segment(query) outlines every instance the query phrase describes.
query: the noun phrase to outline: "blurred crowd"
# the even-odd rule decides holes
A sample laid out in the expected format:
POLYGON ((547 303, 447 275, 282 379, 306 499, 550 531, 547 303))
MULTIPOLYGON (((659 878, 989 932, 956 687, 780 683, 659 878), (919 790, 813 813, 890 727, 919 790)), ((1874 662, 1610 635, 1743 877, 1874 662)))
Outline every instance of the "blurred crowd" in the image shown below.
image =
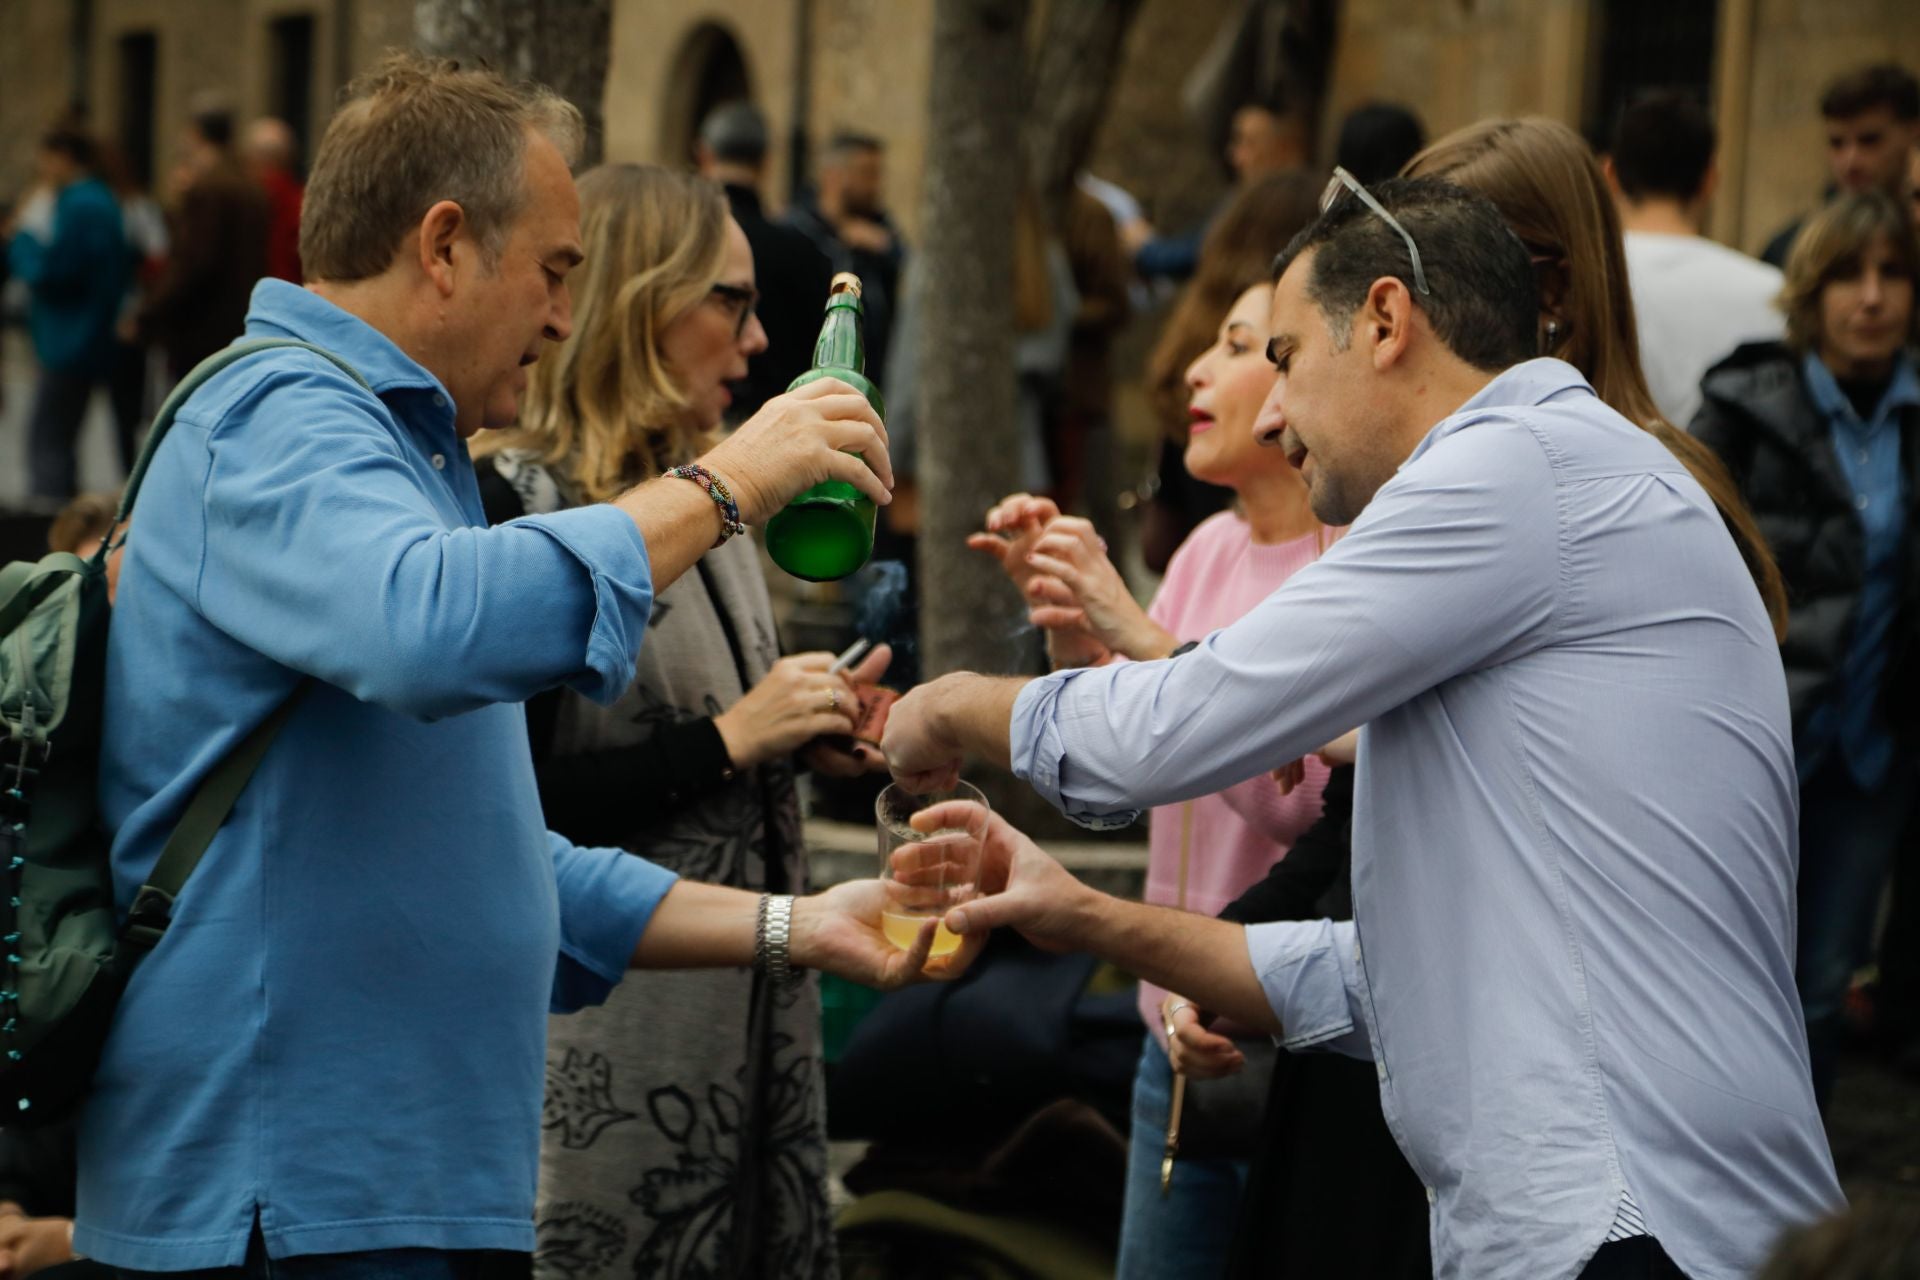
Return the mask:
MULTIPOLYGON (((1642 94, 1594 141, 1546 118, 1491 119, 1430 139, 1416 106, 1370 102, 1341 121, 1331 165, 1317 160, 1307 114, 1279 101, 1248 101, 1231 114, 1224 194, 1195 226, 1154 227, 1133 194, 1088 171, 1057 220, 1023 196, 1013 238, 1020 489, 983 516, 971 546, 1006 569, 1057 669, 1163 659, 1244 616, 1347 534, 1316 516, 1294 455, 1262 444, 1256 420, 1282 374, 1269 359, 1275 257, 1334 202, 1400 177, 1445 179, 1488 200, 1528 253, 1538 295, 1537 348, 1670 448, 1722 511, 1779 633, 1799 790, 1796 980, 1820 1107, 1850 1052, 1920 1079, 1920 708, 1911 685, 1920 638, 1920 308, 1920 87, 1909 69, 1875 64, 1838 79, 1810 109, 1824 120, 1829 181, 1755 259, 1704 234, 1718 179, 1713 115, 1684 92, 1642 94), (1143 468, 1121 445, 1115 388, 1138 383, 1160 428, 1143 468), (1120 367, 1121 336, 1146 315, 1156 330, 1139 368, 1120 367)), ((1198 1028, 1180 995, 1143 982, 1082 1027, 1105 971, 1079 967, 1045 1015, 1011 1007, 1066 969, 1027 951, 982 962, 1021 973, 983 1056, 1045 1044, 1036 1072, 1092 1104, 1035 1137, 1030 1108, 983 1119, 979 1166, 930 1169, 926 1144, 889 1167, 917 1100, 887 1110, 860 1093, 860 1045, 827 1072, 817 985, 779 989, 737 965, 632 980, 547 1031, 534 1271, 545 1276, 658 1276, 773 1275, 906 1274, 883 1240, 927 1224, 884 1204, 843 1259, 829 1197, 829 1131, 884 1138, 856 1189, 908 1188, 965 1205, 976 1226, 1010 1195, 1039 1197, 1075 1229, 1025 1247, 1035 1275, 1103 1231, 1122 1277, 1433 1274, 1430 1197, 1389 1130, 1371 1063, 1278 1051, 1264 1033, 1198 1028), (1044 1172, 1064 1148, 1115 1191, 1077 1201, 1044 1172), (1119 1055, 1061 1065, 1099 1038, 1119 1055)), ((886 148, 871 133, 834 132, 803 195, 777 216, 770 209, 766 118, 734 101, 701 122, 692 170, 608 163, 578 176, 581 262, 541 260, 569 302, 507 359, 510 414, 479 436, 419 426, 433 473, 462 472, 455 501, 474 524, 562 527, 665 471, 700 476, 718 449, 795 410, 782 393, 810 364, 831 276, 861 278, 867 374, 886 391, 893 502, 882 510, 875 560, 915 564, 916 365, 926 358, 913 254, 884 203, 886 148)), ((113 532, 113 499, 79 492, 76 446, 95 393, 106 393, 125 470, 167 389, 242 334, 324 332, 304 280, 302 254, 321 252, 316 280, 360 282, 313 209, 303 225, 303 159, 287 124, 196 114, 162 193, 142 191, 111 144, 68 119, 41 137, 36 180, 0 226, 8 275, 23 294, 36 371, 23 466, 56 548, 91 555, 113 532)), ((805 893, 804 797, 870 799, 888 763, 858 718, 879 687, 914 683, 910 611, 865 629, 881 645, 844 669, 825 651, 786 652, 762 559, 747 538, 717 547, 653 596, 637 670, 597 700, 574 677, 521 699, 544 823, 573 844, 638 852, 685 879, 774 895, 805 893)), ((1349 735, 1274 776, 1151 810, 1145 900, 1242 922, 1351 917, 1356 746, 1349 735)), ((1912 1221, 1870 1203, 1784 1240, 1764 1274, 1779 1279, 1920 1274, 1912 1221), (1872 1269, 1896 1251, 1910 1270, 1872 1269)), ((72 1261, 72 1152, 15 1142, 17 1212, 0 1214, 0 1263, 14 1276, 72 1261)), ((862 1035, 880 1055, 891 1027, 935 1019, 919 989, 888 997, 862 1035)), ((93 1189, 128 1221, 166 1222, 166 1199, 114 1184, 93 1189)), ((949 1224, 981 1258, 1019 1254, 1019 1241, 949 1224)), ((401 352, 371 337, 355 356, 387 369, 401 352)), ((262 494, 283 477, 268 461, 241 459, 262 494)), ((871 570, 847 586, 856 602, 895 580, 871 570)), ((1679 1275, 1664 1255, 1608 1275, 1679 1275)), ((294 538, 263 509, 254 532, 294 538)), ((263 1204, 246 1249, 275 1226, 263 1204)))

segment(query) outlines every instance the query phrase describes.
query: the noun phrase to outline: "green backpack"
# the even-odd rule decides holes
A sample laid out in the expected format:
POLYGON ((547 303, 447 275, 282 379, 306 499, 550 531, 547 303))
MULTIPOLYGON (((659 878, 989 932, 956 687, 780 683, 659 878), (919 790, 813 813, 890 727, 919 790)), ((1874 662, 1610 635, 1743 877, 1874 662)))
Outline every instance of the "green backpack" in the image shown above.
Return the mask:
POLYGON ((107 835, 96 802, 110 616, 107 559, 121 541, 144 475, 180 408, 201 385, 230 364, 264 350, 292 347, 313 351, 368 385, 345 361, 323 349, 287 338, 239 341, 202 362, 179 383, 157 413, 120 502, 113 531, 88 560, 62 551, 0 568, 0 869, 8 907, 0 913, 0 1055, 0 1123, 31 1128, 66 1118, 85 1096, 121 996, 137 963, 162 939, 176 897, 310 681, 306 681, 212 770, 194 794, 122 927, 117 923, 107 835))

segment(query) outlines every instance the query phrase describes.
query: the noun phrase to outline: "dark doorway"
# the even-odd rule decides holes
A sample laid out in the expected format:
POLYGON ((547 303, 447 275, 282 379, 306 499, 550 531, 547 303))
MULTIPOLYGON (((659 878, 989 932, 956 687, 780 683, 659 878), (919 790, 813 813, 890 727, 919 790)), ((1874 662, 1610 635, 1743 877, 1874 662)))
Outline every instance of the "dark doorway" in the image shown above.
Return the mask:
POLYGON ((690 164, 699 127, 710 110, 726 102, 752 98, 751 79, 738 43, 723 26, 705 22, 689 33, 675 62, 668 106, 664 116, 666 154, 690 164))
POLYGON ((1703 104, 1712 105, 1711 80, 1716 54, 1717 0, 1606 0, 1594 8, 1596 27, 1591 47, 1597 50, 1599 63, 1583 121, 1585 134, 1598 151, 1608 146, 1620 110, 1649 90, 1674 90, 1689 94, 1703 104))
POLYGON ((273 19, 269 26, 270 69, 269 96, 270 112, 288 124, 296 139, 298 150, 296 169, 303 173, 309 151, 312 108, 315 21, 311 15, 295 15, 273 19))
POLYGON ((151 32, 131 32, 117 39, 116 68, 119 92, 117 134, 128 174, 143 190, 152 190, 154 177, 157 56, 157 36, 151 32))

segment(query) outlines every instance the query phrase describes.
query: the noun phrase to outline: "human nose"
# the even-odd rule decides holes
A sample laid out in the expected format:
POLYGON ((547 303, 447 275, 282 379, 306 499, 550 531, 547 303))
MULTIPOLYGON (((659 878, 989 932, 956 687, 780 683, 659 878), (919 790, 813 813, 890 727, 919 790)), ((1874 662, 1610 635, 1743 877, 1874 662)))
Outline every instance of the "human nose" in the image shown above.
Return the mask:
POLYGON ((1869 309, 1877 309, 1885 303, 1885 282, 1878 266, 1868 267, 1862 274, 1860 298, 1863 307, 1869 309))
POLYGON ((765 351, 769 345, 768 336, 761 321, 756 312, 750 312, 739 343, 742 354, 751 357, 765 351))
POLYGON ((1287 425, 1283 403, 1286 380, 1282 375, 1276 379, 1273 387, 1263 401, 1253 423, 1253 432, 1256 440, 1260 445, 1278 445, 1287 425))
POLYGON ((551 341, 558 342, 566 340, 572 332, 571 305, 570 291, 566 283, 560 283, 551 305, 547 324, 544 331, 546 338, 551 341))

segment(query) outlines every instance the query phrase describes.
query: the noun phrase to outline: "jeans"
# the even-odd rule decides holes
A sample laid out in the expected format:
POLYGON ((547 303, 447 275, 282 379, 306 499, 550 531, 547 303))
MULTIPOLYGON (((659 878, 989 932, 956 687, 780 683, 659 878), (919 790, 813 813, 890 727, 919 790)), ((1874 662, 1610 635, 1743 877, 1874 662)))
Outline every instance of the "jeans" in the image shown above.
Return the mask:
POLYGON ((42 370, 36 389, 29 422, 30 485, 34 496, 65 501, 77 492, 77 443, 94 387, 102 384, 109 393, 122 467, 130 472, 134 460, 144 397, 145 349, 122 344, 116 349, 112 371, 104 377, 83 372, 42 370))
POLYGON ((1832 1087, 1843 1026, 1843 1008, 1852 973, 1867 958, 1879 899, 1912 808, 1913 761, 1899 753, 1879 787, 1867 792, 1856 784, 1836 750, 1801 788, 1796 979, 1806 1021, 1816 1097, 1824 1111, 1832 1087))
POLYGON ((1117 1271, 1117 1280, 1216 1280, 1226 1272, 1238 1208, 1247 1175, 1246 1161, 1177 1159, 1168 1196, 1160 1195, 1160 1174, 1171 1096, 1172 1072, 1166 1053, 1150 1033, 1145 1042, 1134 1086, 1125 1204, 1117 1271))
POLYGON ((531 1274, 531 1255, 497 1251, 451 1251, 417 1248, 386 1249, 338 1254, 317 1254, 278 1259, 267 1258, 262 1236, 256 1228, 242 1266, 160 1273, 120 1270, 122 1280, 526 1280, 531 1274))

